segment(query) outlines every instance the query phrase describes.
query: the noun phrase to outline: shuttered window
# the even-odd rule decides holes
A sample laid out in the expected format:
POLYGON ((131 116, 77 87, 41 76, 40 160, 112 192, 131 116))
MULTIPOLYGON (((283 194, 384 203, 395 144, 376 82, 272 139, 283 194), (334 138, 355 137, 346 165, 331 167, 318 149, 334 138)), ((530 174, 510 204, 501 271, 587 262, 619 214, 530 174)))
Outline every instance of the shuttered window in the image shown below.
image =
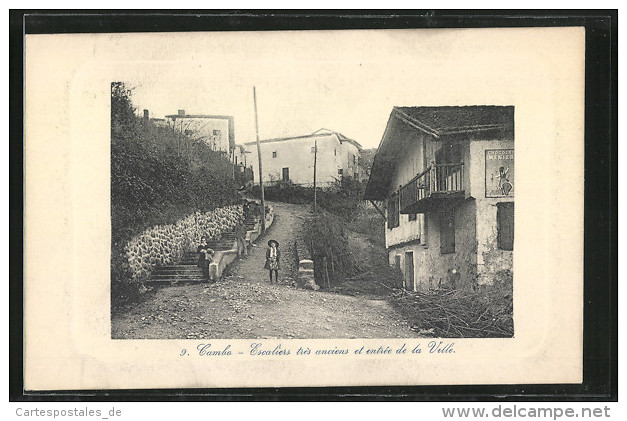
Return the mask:
POLYGON ((455 215, 453 209, 449 212, 445 212, 441 213, 440 218, 440 248, 441 254, 455 253, 455 215))
POLYGON ((514 238, 514 203, 512 202, 497 203, 497 216, 498 238, 498 247, 503 250, 513 250, 514 238))
POLYGON ((399 226, 399 196, 394 194, 388 201, 388 228, 391 229, 399 226))
POLYGON ((401 256, 399 255, 395 255, 395 267, 399 272, 401 269, 401 256))

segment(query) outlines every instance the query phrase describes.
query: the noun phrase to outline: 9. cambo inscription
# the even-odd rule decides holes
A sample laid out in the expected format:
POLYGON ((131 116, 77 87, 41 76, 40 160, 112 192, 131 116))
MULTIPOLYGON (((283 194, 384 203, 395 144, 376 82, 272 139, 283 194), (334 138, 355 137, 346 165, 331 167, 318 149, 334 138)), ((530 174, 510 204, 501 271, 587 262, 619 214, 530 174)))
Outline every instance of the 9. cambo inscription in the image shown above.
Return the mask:
MULTIPOLYGON (((280 357, 294 355, 299 356, 308 356, 312 355, 321 356, 363 355, 370 356, 402 355, 419 354, 452 354, 456 352, 454 348, 455 342, 439 340, 431 340, 426 343, 426 348, 423 348, 421 343, 411 344, 403 343, 401 347, 388 345, 370 346, 363 345, 351 348, 334 346, 323 348, 314 348, 296 345, 293 349, 282 344, 265 345, 261 342, 252 342, 245 350, 234 350, 231 344, 223 345, 213 345, 209 343, 201 343, 196 346, 196 354, 201 357, 230 357, 234 355, 247 355, 255 357, 280 357)), ((188 356, 193 354, 184 348, 180 350, 179 356, 188 356)))

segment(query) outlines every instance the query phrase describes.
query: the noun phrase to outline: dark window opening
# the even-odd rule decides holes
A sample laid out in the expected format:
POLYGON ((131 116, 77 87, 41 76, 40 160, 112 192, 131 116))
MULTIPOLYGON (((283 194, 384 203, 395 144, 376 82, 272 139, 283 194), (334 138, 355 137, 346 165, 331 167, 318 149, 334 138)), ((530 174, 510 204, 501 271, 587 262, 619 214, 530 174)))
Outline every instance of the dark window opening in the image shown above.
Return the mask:
POLYGON ((455 215, 453 211, 442 213, 440 219, 440 248, 441 254, 455 253, 455 215))
POLYGON ((398 195, 394 195, 389 199, 388 204, 388 228, 391 229, 399 226, 399 199, 398 195))
POLYGON ((411 221, 416 221, 417 219, 417 214, 409 214, 408 216, 408 220, 411 221))
POLYGON ((497 237, 498 247, 503 250, 513 250, 514 240, 514 202, 497 203, 497 226, 498 232, 497 237))
POLYGON ((272 158, 276 158, 277 157, 277 153, 278 152, 274 151, 272 153, 272 158))
POLYGON ((462 162, 462 152, 461 145, 456 143, 448 143, 450 144, 445 144, 436 152, 435 156, 437 164, 460 163, 462 162))

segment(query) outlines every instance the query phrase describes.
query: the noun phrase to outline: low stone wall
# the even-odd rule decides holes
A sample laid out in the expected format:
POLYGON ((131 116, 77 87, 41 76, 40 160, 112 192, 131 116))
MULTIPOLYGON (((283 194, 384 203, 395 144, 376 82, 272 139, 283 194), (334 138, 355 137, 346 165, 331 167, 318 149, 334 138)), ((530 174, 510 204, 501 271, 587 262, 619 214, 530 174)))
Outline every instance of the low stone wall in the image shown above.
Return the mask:
POLYGON ((233 249, 224 251, 220 251, 216 252, 214 256, 214 260, 210 263, 209 270, 210 278, 212 281, 216 281, 221 278, 223 272, 226 268, 237 256, 237 249, 236 247, 233 249))
MULTIPOLYGON (((219 280, 227 267, 230 264, 234 261, 237 256, 237 241, 235 241, 231 249, 223 251, 217 251, 214 256, 214 260, 210 263, 209 272, 211 281, 215 281, 219 280)), ((245 242, 245 247, 248 248, 262 233, 261 222, 257 221, 254 229, 247 231, 245 242)), ((266 230, 273 223, 274 217, 274 212, 272 206, 268 206, 270 210, 266 213, 265 224, 266 230)))
POLYGON ((305 288, 315 290, 319 290, 320 288, 315 282, 314 263, 310 256, 308 249, 305 246, 303 240, 295 242, 294 246, 296 258, 298 265, 298 273, 299 283, 305 288))

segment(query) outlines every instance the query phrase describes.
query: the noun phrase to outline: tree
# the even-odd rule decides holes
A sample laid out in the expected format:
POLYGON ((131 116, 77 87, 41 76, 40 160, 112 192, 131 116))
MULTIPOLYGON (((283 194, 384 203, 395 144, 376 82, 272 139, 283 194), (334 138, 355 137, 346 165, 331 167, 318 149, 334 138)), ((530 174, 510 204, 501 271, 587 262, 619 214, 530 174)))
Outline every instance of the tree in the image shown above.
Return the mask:
POLYGON ((111 87, 111 129, 112 141, 125 138, 132 136, 135 132, 136 127, 135 108, 132 103, 132 89, 130 89, 122 82, 112 82, 111 87))

